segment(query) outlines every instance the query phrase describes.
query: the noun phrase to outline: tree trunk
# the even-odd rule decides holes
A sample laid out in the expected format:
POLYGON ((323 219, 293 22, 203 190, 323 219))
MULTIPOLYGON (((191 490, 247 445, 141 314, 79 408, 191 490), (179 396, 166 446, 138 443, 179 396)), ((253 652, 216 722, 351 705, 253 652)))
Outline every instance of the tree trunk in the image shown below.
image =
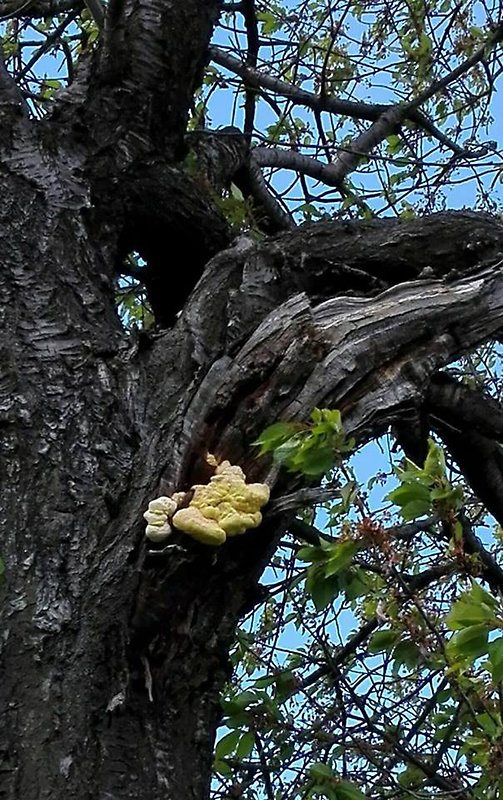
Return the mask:
POLYGON ((294 486, 267 461, 255 459, 252 444, 265 425, 280 418, 306 418, 315 405, 341 408, 347 433, 362 442, 419 408, 433 373, 465 350, 494 335, 503 324, 503 278, 498 264, 503 244, 503 226, 488 217, 468 213, 444 214, 410 223, 388 222, 307 226, 258 244, 244 237, 230 244, 225 220, 181 164, 186 113, 219 3, 206 2, 204 15, 195 0, 181 4, 152 0, 136 6, 126 1, 121 12, 112 1, 101 53, 58 103, 51 117, 35 125, 26 117, 7 75, 0 74, 3 89, 0 182, 1 314, 0 409, 0 555, 7 566, 0 596, 0 793, 8 800, 208 798, 213 739, 219 717, 219 694, 229 673, 228 652, 239 617, 257 601, 259 577, 289 519, 266 514, 263 526, 216 549, 177 533, 164 553, 145 545, 143 512, 152 498, 189 488, 200 481, 206 450, 240 465, 250 479, 268 480, 276 496, 294 486), (163 329, 148 336, 125 333, 113 303, 116 270, 125 251, 143 250, 163 329), (133 102, 140 94, 145 100, 140 112, 133 102), (187 280, 178 293, 180 270, 187 280), (169 79, 184 74, 183 86, 169 79), (169 131, 162 126, 171 108, 169 131), (179 33, 180 47, 169 48, 179 33))
MULTIPOLYGON (((363 441, 417 406, 431 373, 502 326, 503 282, 500 271, 482 267, 449 283, 428 279, 402 283, 372 298, 336 296, 337 287, 358 263, 367 280, 392 281, 371 255, 380 252, 388 273, 399 278, 399 261, 411 279, 431 261, 450 271, 479 241, 480 256, 490 265, 503 238, 493 221, 470 214, 442 215, 414 224, 389 223, 306 227, 258 246, 244 238, 211 261, 176 326, 149 338, 124 335, 113 307, 113 276, 107 239, 98 242, 81 211, 59 200, 70 191, 53 179, 44 192, 12 174, 3 175, 3 196, 10 198, 3 221, 1 436, 2 514, 1 549, 7 576, 2 588, 2 790, 6 798, 108 798, 207 797, 212 743, 219 714, 217 698, 228 673, 227 653, 239 614, 253 604, 259 575, 286 520, 267 519, 263 527, 214 550, 179 534, 165 554, 151 554, 144 542, 142 514, 151 498, 196 484, 205 448, 242 465, 248 476, 275 481, 276 474, 254 458, 251 444, 264 425, 278 418, 305 418, 314 405, 333 405, 343 409, 346 429, 363 441), (435 253, 440 240, 453 265, 435 253), (345 251, 344 264, 335 265, 339 251, 345 251), (453 235, 438 237, 439 226, 453 235)), ((283 478, 278 491, 290 488, 283 478)))

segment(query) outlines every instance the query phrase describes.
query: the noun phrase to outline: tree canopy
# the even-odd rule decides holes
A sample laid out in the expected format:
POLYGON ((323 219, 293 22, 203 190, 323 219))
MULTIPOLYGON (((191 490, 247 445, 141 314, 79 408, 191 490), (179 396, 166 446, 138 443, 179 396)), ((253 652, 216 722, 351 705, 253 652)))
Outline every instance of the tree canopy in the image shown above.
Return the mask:
POLYGON ((4 377, 0 382, 2 469, 2 702, 8 723, 0 741, 6 797, 149 798, 184 796, 199 798, 213 797, 264 800, 503 799, 503 380, 500 345, 503 322, 503 154, 498 104, 502 78, 503 7, 500 0, 229 1, 207 0, 3 0, 0 4, 1 285, 4 377), (272 489, 260 527, 212 548, 175 530, 167 544, 146 542, 142 515, 151 499, 183 492, 182 507, 194 507, 194 490, 216 477, 210 455, 242 467, 247 478, 272 489))

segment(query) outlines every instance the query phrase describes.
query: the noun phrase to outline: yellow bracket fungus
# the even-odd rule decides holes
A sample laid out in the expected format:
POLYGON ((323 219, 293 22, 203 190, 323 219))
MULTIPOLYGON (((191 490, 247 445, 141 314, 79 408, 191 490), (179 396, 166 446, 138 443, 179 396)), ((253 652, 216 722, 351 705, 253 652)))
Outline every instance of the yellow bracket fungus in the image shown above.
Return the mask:
POLYGON ((170 522, 176 529, 184 532, 203 544, 222 545, 228 537, 241 534, 250 529, 258 527, 263 519, 260 510, 268 501, 270 494, 269 486, 259 483, 247 484, 245 476, 240 467, 225 461, 218 465, 213 456, 208 455, 207 461, 212 466, 216 466, 215 473, 207 484, 194 486, 192 499, 187 507, 176 509, 184 497, 184 493, 177 493, 171 498, 159 498, 148 505, 149 509, 144 516, 148 523, 146 533, 147 537, 155 541, 161 541, 171 533, 170 522))

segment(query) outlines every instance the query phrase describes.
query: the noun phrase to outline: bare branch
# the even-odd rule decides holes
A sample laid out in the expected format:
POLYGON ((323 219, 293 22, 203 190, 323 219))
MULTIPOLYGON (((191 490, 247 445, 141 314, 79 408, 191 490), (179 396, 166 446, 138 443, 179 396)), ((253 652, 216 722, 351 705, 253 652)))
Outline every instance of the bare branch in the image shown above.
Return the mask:
POLYGON ((27 76, 38 61, 60 38, 66 29, 74 20, 77 17, 78 11, 72 11, 67 15, 55 29, 48 34, 45 40, 39 48, 37 49, 29 60, 17 74, 16 77, 17 82, 22 81, 27 76))
POLYGON ((503 40, 503 22, 501 22, 492 33, 481 47, 471 56, 442 78, 433 82, 428 88, 409 103, 407 103, 407 108, 412 109, 417 108, 437 93, 444 89, 468 71, 475 65, 485 59, 496 45, 503 40))
POLYGON ((26 2, 5 2, 0 5, 0 21, 15 18, 27 18, 34 19, 40 17, 51 17, 72 10, 80 11, 84 5, 84 0, 26 0, 26 2))
POLYGON ((209 50, 210 58, 216 63, 241 77, 250 86, 267 89, 288 99, 298 105, 303 105, 314 110, 325 111, 348 116, 353 118, 374 121, 378 119, 388 106, 376 104, 368 104, 328 97, 322 97, 264 73, 251 68, 218 47, 212 46, 209 50))
MULTIPOLYGON (((248 47, 246 58, 246 63, 252 70, 256 68, 259 49, 259 41, 257 20, 255 11, 254 0, 242 0, 241 7, 241 12, 244 18, 247 34, 248 47)), ((245 99, 244 108, 245 112, 244 129, 245 134, 251 135, 253 131, 254 123, 256 100, 256 92, 248 87, 245 89, 245 99)))
POLYGON ((367 155, 396 128, 403 119, 404 113, 402 107, 397 107, 384 112, 380 118, 366 131, 359 136, 344 150, 339 150, 335 161, 328 165, 294 151, 288 151, 261 147, 253 149, 253 157, 256 163, 261 166, 278 166, 299 171, 331 186, 340 187, 342 182, 356 167, 362 157, 367 155))
POLYGON ((256 162, 251 154, 248 172, 250 183, 251 191, 254 198, 264 209, 269 217, 274 223, 277 230, 286 230, 295 227, 295 222, 287 209, 282 207, 272 194, 263 177, 260 166, 256 162))
POLYGON ((304 155, 293 150, 284 150, 277 148, 255 147, 252 152, 252 157, 257 166, 264 167, 264 166, 290 169, 304 174, 321 181, 327 185, 339 187, 342 179, 338 168, 333 164, 325 164, 317 160, 304 155))
MULTIPOLYGON (((375 123, 376 124, 356 138, 352 144, 349 152, 344 152, 336 159, 337 171, 329 181, 324 181, 329 185, 336 185, 355 169, 361 157, 369 153, 391 133, 398 131, 401 123, 407 119, 413 122, 459 157, 473 158, 477 155, 460 146, 438 128, 419 108, 422 103, 442 88, 443 82, 447 85, 481 60, 488 46, 480 50, 442 80, 435 83, 425 93, 409 103, 392 106, 342 100, 323 94, 317 95, 254 69, 217 47, 210 47, 210 55, 213 61, 242 77, 247 85, 264 88, 282 96, 294 103, 310 108, 316 112, 325 111, 375 123)), ((495 33, 491 40, 491 47, 501 40, 501 33, 495 33)), ((302 170, 307 174, 312 174, 306 170, 302 170)))
POLYGON ((32 4, 33 0, 26 0, 20 4, 12 8, 8 6, 0 6, 0 21, 4 21, 8 19, 13 18, 20 16, 29 9, 32 4))
POLYGON ((281 514, 287 511, 291 511, 317 504, 325 503, 341 496, 340 489, 333 488, 313 487, 307 487, 299 490, 293 493, 275 498, 270 504, 268 508, 268 513, 274 515, 281 514))

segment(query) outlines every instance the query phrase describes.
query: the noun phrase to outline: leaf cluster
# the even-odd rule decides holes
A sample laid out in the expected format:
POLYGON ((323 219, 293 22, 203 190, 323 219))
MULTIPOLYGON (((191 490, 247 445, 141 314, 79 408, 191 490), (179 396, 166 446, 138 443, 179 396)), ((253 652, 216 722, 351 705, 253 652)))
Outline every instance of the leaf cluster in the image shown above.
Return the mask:
POLYGON ((319 477, 325 474, 356 448, 354 438, 347 439, 344 433, 340 412, 336 410, 314 408, 308 423, 292 422, 277 422, 266 428, 254 444, 259 447, 259 456, 272 453, 275 462, 285 467, 291 472, 298 472, 308 477, 319 477))

